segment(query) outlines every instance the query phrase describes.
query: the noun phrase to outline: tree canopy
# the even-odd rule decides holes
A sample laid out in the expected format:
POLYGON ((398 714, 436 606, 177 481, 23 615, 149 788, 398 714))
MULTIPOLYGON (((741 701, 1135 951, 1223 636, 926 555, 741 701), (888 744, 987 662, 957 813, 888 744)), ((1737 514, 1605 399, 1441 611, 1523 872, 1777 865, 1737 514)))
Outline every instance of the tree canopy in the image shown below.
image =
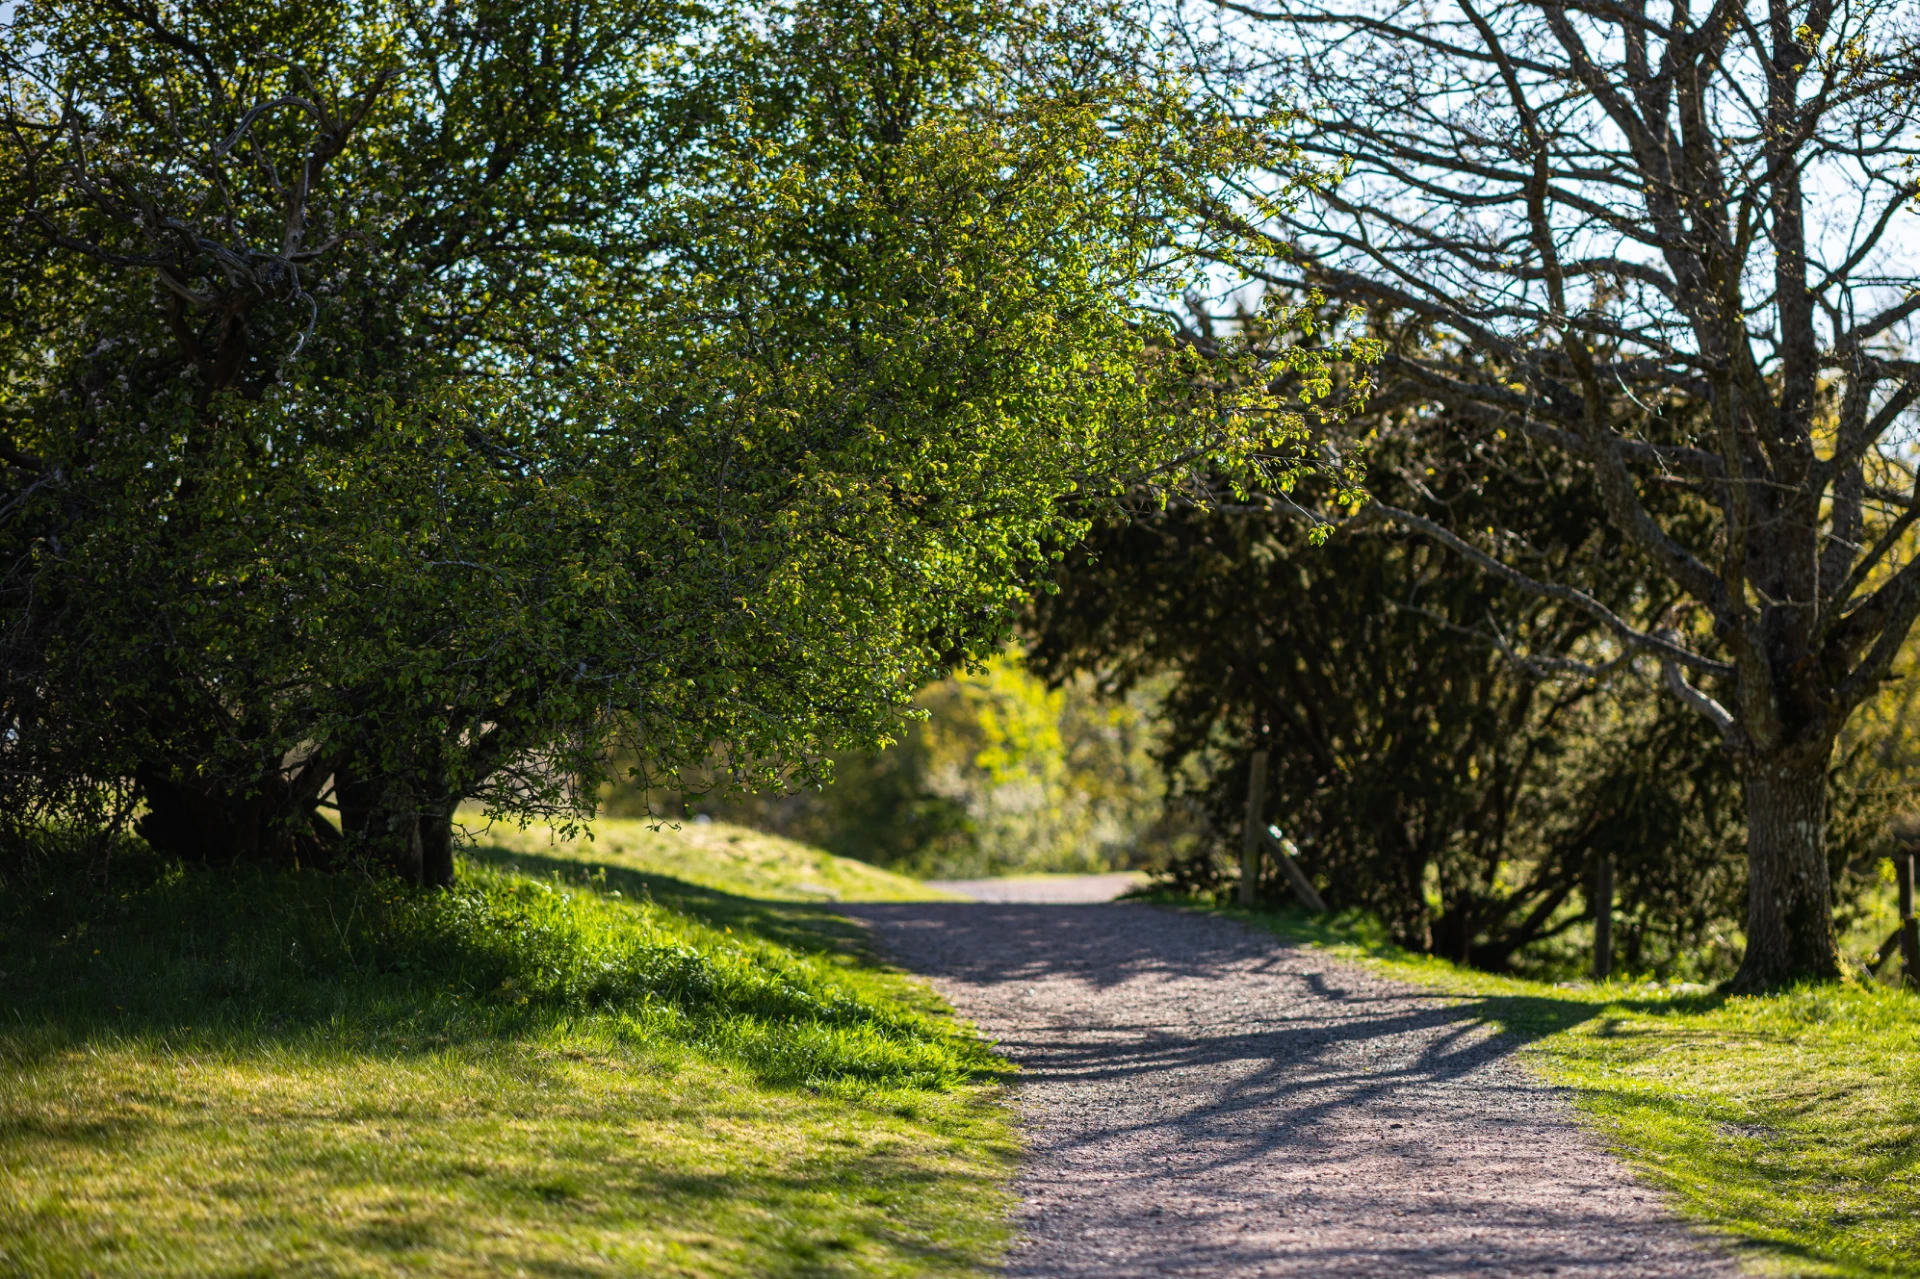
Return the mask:
POLYGON ((1209 460, 1297 458, 1301 423, 1266 397, 1200 381, 1153 300, 1178 295, 1199 263, 1233 247, 1190 214, 1256 147, 1253 130, 1181 109, 1179 86, 1143 78, 1100 46, 1110 32, 1066 9, 1003 4, 609 5, 589 0, 478 0, 456 5, 86 3, 16 5, 1 38, 0 214, 9 220, 0 344, 7 384, 0 453, 0 808, 15 835, 54 816, 126 821, 163 849, 216 862, 382 856, 418 883, 450 880, 449 814, 472 797, 503 813, 582 812, 617 738, 658 775, 721 749, 762 779, 803 772, 827 750, 885 740, 912 690, 934 671, 997 647, 1017 601, 1107 494, 1209 460))
MULTIPOLYGON (((1623 964, 1632 971, 1714 980, 1732 974, 1745 876, 1737 778, 1706 724, 1625 662, 1604 673, 1575 669, 1564 653, 1591 655, 1601 624, 1579 605, 1518 591, 1431 540, 1387 524, 1340 532, 1313 548, 1304 522, 1275 501, 1176 504, 1098 526, 1062 567, 1057 594, 1037 596, 1029 623, 1032 664, 1055 677, 1094 671, 1110 693, 1147 686, 1159 691, 1158 752, 1179 804, 1198 806, 1212 834, 1166 867, 1171 887, 1201 893, 1225 887, 1247 809, 1248 750, 1270 753, 1262 821, 1281 826, 1329 907, 1370 913, 1399 945, 1492 970, 1585 968, 1591 927, 1608 910, 1623 964)), ((1635 560, 1602 518, 1582 478, 1506 463, 1486 427, 1441 417, 1378 415, 1367 484, 1372 498, 1470 524, 1524 531, 1534 567, 1629 612, 1660 609, 1674 588, 1635 560)), ((1852 769, 1834 781, 1836 883, 1852 888, 1879 848, 1885 799, 1852 769)), ((1293 900, 1277 872, 1258 887, 1263 898, 1293 900)))
POLYGON ((1610 528, 1678 592, 1659 614, 1627 614, 1536 561, 1521 531, 1376 502, 1366 515, 1417 529, 1511 586, 1587 610, 1614 648, 1659 664, 1668 692, 1708 723, 1739 766, 1746 793, 1750 892, 1742 988, 1838 974, 1824 841, 1826 769, 1843 726, 1886 680, 1920 609, 1911 434, 1920 374, 1910 357, 1916 284, 1913 161, 1920 152, 1920 15, 1906 2, 1579 4, 1458 0, 1435 9, 1344 3, 1183 10, 1185 29, 1223 103, 1302 105, 1295 136, 1308 154, 1340 161, 1346 176, 1297 207, 1268 204, 1257 181, 1218 207, 1223 222, 1259 225, 1277 251, 1265 276, 1420 321, 1448 339, 1392 356, 1388 396, 1488 425, 1517 462, 1586 477, 1610 528), (1706 523, 1666 519, 1662 494, 1693 494, 1706 523))

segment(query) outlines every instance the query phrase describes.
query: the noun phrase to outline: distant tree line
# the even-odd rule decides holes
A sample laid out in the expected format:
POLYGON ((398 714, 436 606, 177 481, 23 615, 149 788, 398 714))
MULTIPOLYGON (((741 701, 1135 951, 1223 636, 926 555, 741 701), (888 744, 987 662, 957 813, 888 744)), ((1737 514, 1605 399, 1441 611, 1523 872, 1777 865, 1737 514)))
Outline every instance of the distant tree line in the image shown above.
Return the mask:
POLYGON ((643 793, 631 784, 610 783, 602 811, 621 816, 647 815, 682 821, 716 818, 754 826, 896 870, 939 879, 1051 872, 1099 872, 1156 866, 1201 834, 1183 807, 1166 805, 1166 782, 1154 749, 1161 736, 1156 682, 1112 697, 1087 678, 1069 679, 1054 688, 1033 672, 1016 645, 971 671, 956 671, 919 689, 913 707, 925 717, 902 725, 897 742, 881 751, 852 750, 836 754, 831 784, 745 793, 728 786, 726 760, 715 758, 705 775, 688 769, 679 791, 643 793))

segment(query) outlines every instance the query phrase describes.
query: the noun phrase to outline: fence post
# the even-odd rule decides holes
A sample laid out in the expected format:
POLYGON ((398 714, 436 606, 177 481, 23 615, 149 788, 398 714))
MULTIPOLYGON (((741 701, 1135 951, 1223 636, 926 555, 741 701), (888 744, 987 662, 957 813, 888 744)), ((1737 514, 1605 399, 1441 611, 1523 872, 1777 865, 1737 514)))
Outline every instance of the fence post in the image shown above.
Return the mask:
POLYGON ((1896 875, 1900 921, 1899 936, 1903 967, 1903 984, 1909 987, 1920 987, 1920 926, 1916 925, 1914 910, 1914 858, 1911 846, 1904 846, 1894 858, 1896 875))
POLYGON ((1267 843, 1272 849, 1277 862, 1288 879, 1298 900, 1313 913, 1323 915, 1329 913, 1326 905, 1296 862, 1293 855, 1298 849, 1282 838, 1277 838, 1269 831, 1264 833, 1267 843))
POLYGON ((1239 905, 1250 908, 1255 902, 1261 865, 1264 825, 1264 805, 1268 760, 1268 751, 1261 749, 1253 752, 1250 760, 1246 816, 1242 837, 1239 905))
POLYGON ((1614 864, 1611 856, 1604 856, 1596 863, 1594 879, 1594 937, 1592 963, 1592 974, 1595 981, 1604 981, 1610 976, 1612 961, 1612 914, 1614 890, 1614 864))

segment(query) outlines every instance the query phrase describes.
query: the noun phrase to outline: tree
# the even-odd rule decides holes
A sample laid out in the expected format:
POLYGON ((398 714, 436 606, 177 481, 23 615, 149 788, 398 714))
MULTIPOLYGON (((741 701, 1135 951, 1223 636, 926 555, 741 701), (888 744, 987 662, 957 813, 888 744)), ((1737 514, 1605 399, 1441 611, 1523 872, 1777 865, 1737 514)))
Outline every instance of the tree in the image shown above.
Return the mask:
POLYGON ((663 159, 685 138, 672 76, 651 69, 693 16, 672 6, 16 5, 5 32, 7 485, 4 549, 6 810, 23 824, 124 788, 145 807, 140 830, 157 846, 212 861, 330 860, 332 828, 313 816, 330 791, 352 840, 429 882, 452 873, 446 815, 460 796, 568 718, 535 687, 552 683, 552 657, 463 635, 449 538, 486 543, 533 571, 521 603, 558 603, 530 533, 580 515, 545 491, 512 422, 483 423, 458 398, 519 365, 564 361, 548 320, 557 299, 648 248, 634 213, 663 183, 663 159))
POLYGON ((1920 63, 1913 9, 1905 4, 1716 0, 1715 4, 1457 0, 1443 7, 1237 4, 1182 16, 1224 92, 1240 103, 1303 103, 1295 137, 1309 154, 1346 167, 1346 176, 1297 209, 1272 206, 1254 184, 1215 211, 1225 221, 1255 222, 1281 253, 1265 276, 1425 321, 1454 342, 1392 358, 1387 375, 1453 415, 1505 432, 1504 448, 1530 464, 1587 477, 1613 531, 1680 594, 1664 615, 1637 621, 1578 584, 1543 574, 1516 532, 1374 503, 1364 515, 1417 530, 1511 586, 1587 610, 1619 647, 1658 660, 1666 689, 1718 732, 1744 783, 1749 871, 1747 949, 1734 986, 1746 990, 1839 974, 1823 840, 1828 762, 1847 718, 1882 686, 1920 608, 1920 568, 1906 535, 1919 512, 1906 445, 1920 372, 1905 350, 1920 303, 1912 255, 1920 63), (1684 530, 1661 515, 1659 493, 1692 493, 1714 516, 1706 530, 1684 530))
MULTIPOLYGON (((1531 597, 1479 571, 1450 549, 1386 526, 1341 534, 1317 549, 1291 511, 1257 500, 1174 506, 1102 526, 1063 568, 1057 594, 1037 598, 1031 620, 1034 663, 1056 677, 1091 669, 1115 692, 1165 672, 1172 680, 1162 708, 1163 763, 1170 777, 1210 811, 1220 847, 1235 845, 1245 809, 1248 749, 1271 752, 1267 813, 1301 849, 1301 864, 1333 906, 1374 912, 1399 944, 1496 971, 1539 955, 1572 927, 1595 919, 1594 876, 1603 862, 1616 869, 1621 915, 1635 965, 1698 975, 1742 879, 1734 847, 1734 781, 1724 760, 1701 749, 1708 730, 1678 704, 1634 702, 1630 668, 1568 682, 1565 661, 1535 654, 1591 654, 1602 624, 1572 602, 1531 597), (1503 619, 1500 648, 1482 638, 1489 616, 1503 619)), ((1630 613, 1669 588, 1633 563, 1577 481, 1503 464, 1483 447, 1492 431, 1413 415, 1378 420, 1369 486, 1375 499, 1525 531, 1543 569, 1630 613)), ((1214 847, 1178 873, 1200 883, 1214 847)))
POLYGON ((807 4, 756 11, 545 0, 434 6, 333 4, 153 5, 16 5, 4 34, 1 204, 10 222, 0 334, 7 412, 0 433, 0 806, 16 835, 53 816, 126 817, 168 852, 220 862, 381 856, 418 884, 450 881, 453 806, 476 796, 500 814, 585 812, 616 738, 663 774, 720 749, 761 779, 807 774, 828 751, 886 740, 914 688, 938 669, 997 649, 1018 599, 1085 519, 1058 501, 1270 445, 1296 427, 1202 389, 1144 299, 1181 290, 1201 250, 1226 248, 1185 215, 1243 152, 1245 130, 1189 127, 1164 88, 1124 76, 1064 11, 997 4, 807 4))

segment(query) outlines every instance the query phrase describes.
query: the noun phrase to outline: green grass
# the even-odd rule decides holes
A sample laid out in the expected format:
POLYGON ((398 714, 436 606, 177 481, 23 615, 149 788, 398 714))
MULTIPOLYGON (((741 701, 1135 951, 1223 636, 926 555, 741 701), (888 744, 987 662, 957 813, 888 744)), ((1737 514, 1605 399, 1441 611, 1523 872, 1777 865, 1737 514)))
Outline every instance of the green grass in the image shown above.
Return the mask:
POLYGON ((870 961, 856 929, 822 907, 813 886, 898 898, 917 886, 793 846, 737 866, 727 843, 617 851, 604 826, 600 845, 481 847, 464 859, 459 889, 425 896, 350 876, 229 873, 121 864, 112 893, 16 893, 0 914, 0 1273, 30 1275, 966 1275, 991 1264, 1003 1250, 1014 1135, 996 1083, 1007 1067, 948 1017, 927 989, 870 961))
POLYGON ((529 854, 552 859, 614 866, 736 896, 792 902, 954 900, 953 896, 928 887, 919 881, 774 835, 723 822, 655 826, 645 820, 600 818, 589 835, 566 839, 544 825, 522 829, 500 824, 487 825, 477 814, 461 814, 469 835, 490 855, 529 854))
POLYGON ((1457 997, 1473 1017, 1522 1041, 1525 1059, 1547 1079, 1574 1089, 1579 1108, 1643 1177, 1669 1192, 1678 1211, 1727 1238, 1758 1273, 1821 1276, 1920 1275, 1920 995, 1856 982, 1729 999, 1697 987, 1670 988, 1629 982, 1548 984, 1493 976, 1391 948, 1354 923, 1313 924, 1297 916, 1233 913, 1399 978, 1457 997))

